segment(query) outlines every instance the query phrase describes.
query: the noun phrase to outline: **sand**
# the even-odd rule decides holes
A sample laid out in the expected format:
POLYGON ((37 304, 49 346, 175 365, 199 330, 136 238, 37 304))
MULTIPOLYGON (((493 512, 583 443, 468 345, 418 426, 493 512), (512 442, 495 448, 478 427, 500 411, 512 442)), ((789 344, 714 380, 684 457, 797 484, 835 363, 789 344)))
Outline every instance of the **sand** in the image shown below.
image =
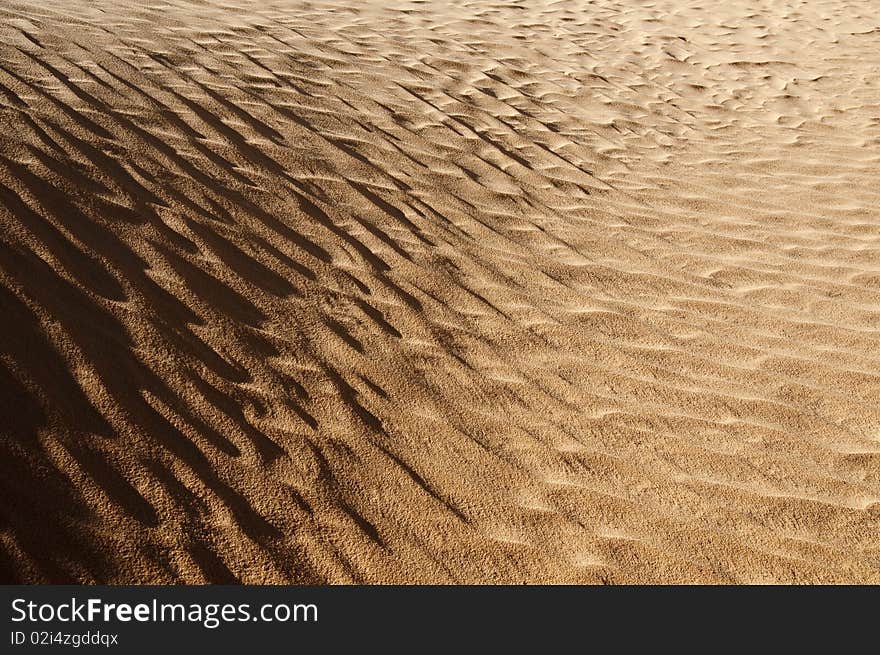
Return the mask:
POLYGON ((850 1, 488 2, 5 0, 0 12, 0 580, 39 583, 880 583, 880 24, 874 3, 850 1))

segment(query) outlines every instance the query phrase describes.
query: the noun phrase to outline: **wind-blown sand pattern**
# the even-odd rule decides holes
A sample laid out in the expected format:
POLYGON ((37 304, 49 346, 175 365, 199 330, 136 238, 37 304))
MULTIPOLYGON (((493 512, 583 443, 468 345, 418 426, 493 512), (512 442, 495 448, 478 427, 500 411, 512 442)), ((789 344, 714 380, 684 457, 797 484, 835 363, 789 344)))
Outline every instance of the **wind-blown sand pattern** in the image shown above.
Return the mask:
POLYGON ((8 0, 0 4, 0 431, 0 580, 28 582, 446 583, 880 582, 880 24, 875 3, 848 1, 473 2, 8 0))

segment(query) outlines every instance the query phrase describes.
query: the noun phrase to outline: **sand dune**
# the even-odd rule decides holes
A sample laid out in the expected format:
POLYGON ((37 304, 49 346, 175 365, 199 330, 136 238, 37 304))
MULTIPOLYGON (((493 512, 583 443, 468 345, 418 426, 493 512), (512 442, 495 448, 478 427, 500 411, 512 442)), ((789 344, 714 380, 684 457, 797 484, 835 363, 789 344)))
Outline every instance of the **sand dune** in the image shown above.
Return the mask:
POLYGON ((0 536, 0 580, 28 582, 445 583, 880 582, 880 24, 873 3, 850 1, 486 2, 8 0, 0 6, 0 536))

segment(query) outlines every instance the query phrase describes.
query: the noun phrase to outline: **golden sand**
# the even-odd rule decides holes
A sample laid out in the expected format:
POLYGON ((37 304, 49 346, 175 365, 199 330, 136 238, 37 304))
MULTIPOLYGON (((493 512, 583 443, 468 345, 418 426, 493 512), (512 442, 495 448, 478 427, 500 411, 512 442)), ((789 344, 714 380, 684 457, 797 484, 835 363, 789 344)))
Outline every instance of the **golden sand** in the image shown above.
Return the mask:
POLYGON ((0 12, 0 580, 33 582, 634 583, 880 582, 880 20, 871 1, 487 2, 5 0, 0 12))

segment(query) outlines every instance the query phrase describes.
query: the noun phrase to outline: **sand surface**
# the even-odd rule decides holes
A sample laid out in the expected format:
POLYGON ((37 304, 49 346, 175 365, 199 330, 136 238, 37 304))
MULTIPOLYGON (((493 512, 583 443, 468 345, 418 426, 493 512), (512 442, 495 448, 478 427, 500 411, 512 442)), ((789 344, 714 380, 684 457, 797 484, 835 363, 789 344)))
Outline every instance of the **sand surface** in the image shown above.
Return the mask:
POLYGON ((845 0, 428 2, 5 0, 0 10, 0 580, 29 582, 638 583, 880 582, 880 22, 876 3, 845 0))

